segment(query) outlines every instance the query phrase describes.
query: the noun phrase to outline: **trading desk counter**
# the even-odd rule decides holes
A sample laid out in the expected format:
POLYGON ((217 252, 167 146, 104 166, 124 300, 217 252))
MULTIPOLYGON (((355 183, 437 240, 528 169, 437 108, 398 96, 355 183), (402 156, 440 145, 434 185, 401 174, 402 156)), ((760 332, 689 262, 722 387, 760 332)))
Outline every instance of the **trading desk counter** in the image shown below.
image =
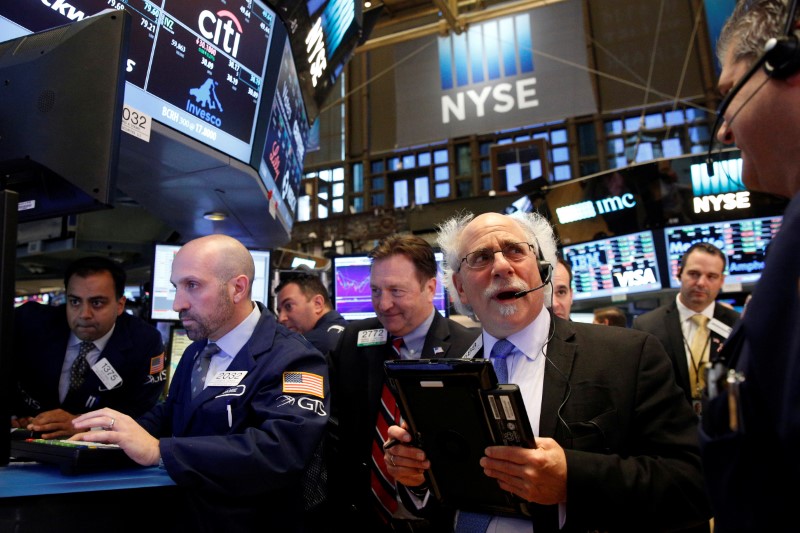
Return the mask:
POLYGON ((177 497, 177 488, 165 470, 155 467, 134 468, 73 475, 63 475, 57 466, 30 462, 13 462, 0 469, 0 532, 11 531, 21 533, 48 531, 69 532, 132 531, 160 531, 170 513, 170 500, 177 497))

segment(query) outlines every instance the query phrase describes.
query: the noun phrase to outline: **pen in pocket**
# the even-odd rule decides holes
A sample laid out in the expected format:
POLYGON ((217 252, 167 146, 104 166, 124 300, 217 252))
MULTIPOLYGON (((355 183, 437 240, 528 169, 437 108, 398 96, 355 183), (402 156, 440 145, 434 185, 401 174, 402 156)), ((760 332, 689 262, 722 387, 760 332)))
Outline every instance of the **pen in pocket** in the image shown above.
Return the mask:
POLYGON ((228 403, 227 406, 227 413, 229 428, 232 428, 232 409, 230 403, 228 403))

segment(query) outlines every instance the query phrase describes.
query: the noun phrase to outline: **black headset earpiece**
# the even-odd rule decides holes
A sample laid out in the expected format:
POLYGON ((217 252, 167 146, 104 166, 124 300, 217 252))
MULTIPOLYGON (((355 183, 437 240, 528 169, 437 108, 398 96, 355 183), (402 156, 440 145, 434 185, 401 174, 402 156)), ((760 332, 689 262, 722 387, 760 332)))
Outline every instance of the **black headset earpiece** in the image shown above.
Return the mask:
POLYGON ((553 268, 550 262, 546 261, 544 257, 537 239, 535 239, 536 242, 538 267, 541 280, 543 285, 549 283, 552 275, 553 268))
POLYGON ((797 36, 793 34, 791 35, 771 39, 767 42, 765 52, 766 60, 764 64, 764 68, 768 76, 777 79, 785 79, 800 70, 800 43, 797 36))
POLYGON ((553 269, 550 263, 540 258, 538 267, 541 279, 543 284, 549 283, 551 278, 553 269))

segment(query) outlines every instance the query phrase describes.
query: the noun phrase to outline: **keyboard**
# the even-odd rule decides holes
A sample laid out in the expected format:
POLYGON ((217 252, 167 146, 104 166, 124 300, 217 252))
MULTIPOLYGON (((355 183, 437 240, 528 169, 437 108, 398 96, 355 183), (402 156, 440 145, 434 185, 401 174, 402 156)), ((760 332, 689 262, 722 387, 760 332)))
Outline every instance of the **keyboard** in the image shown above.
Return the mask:
POLYGON ((16 460, 34 460, 42 463, 58 465, 63 474, 70 475, 107 470, 138 467, 140 466, 127 456, 121 448, 114 444, 95 443, 79 441, 32 439, 10 441, 10 456, 16 460))

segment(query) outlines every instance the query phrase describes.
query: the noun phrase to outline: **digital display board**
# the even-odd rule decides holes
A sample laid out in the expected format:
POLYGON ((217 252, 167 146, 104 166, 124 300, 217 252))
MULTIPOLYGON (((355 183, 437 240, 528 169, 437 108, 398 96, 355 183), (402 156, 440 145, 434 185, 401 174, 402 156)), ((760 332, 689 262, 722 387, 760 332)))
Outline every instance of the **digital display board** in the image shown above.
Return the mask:
POLYGON ((239 160, 249 164, 254 144, 256 120, 276 17, 276 13, 258 0, 161 0, 153 2, 146 0, 71 0, 67 2, 5 2, 0 5, 0 41, 25 33, 39 31, 79 20, 110 8, 128 11, 132 18, 130 44, 127 65, 125 104, 168 126, 239 160))
POLYGON ((303 172, 303 163, 309 131, 308 120, 288 38, 284 38, 284 44, 277 74, 274 96, 270 107, 264 106, 264 122, 267 128, 264 152, 257 163, 259 174, 269 191, 273 182, 275 189, 283 199, 285 207, 290 211, 292 218, 296 213, 298 192, 303 172))
POLYGON ((562 255, 571 264, 573 273, 573 292, 575 300, 579 300, 652 291, 660 291, 662 287, 653 234, 650 230, 636 233, 587 242, 582 244, 563 247, 562 255))
MULTIPOLYGON (((180 245, 160 244, 155 245, 152 275, 152 284, 150 318, 154 320, 179 320, 178 313, 173 310, 173 303, 175 299, 176 290, 170 281, 172 266, 175 255, 181 247, 180 245)), ((261 302, 267 307, 270 295, 269 289, 270 269, 270 250, 249 250, 255 262, 255 277, 252 281, 252 300, 261 302)))
POLYGON ((288 31, 299 78, 310 120, 314 119, 358 42, 362 29, 362 2, 354 0, 269 0, 285 23, 288 31))
POLYGON ((688 248, 697 242, 709 242, 721 250, 726 255, 727 263, 725 283, 754 283, 759 279, 764 266, 767 246, 781 228, 782 216, 777 216, 727 221, 695 225, 687 225, 664 228, 665 240, 671 288, 680 288, 678 270, 681 258, 688 248))
MULTIPOLYGON (((370 262, 369 256, 365 255, 339 256, 333 258, 334 290, 334 307, 346 320, 357 320, 376 316, 372 304, 370 282, 370 262)), ((436 251, 435 256, 438 265, 437 282, 433 303, 437 311, 446 318, 449 314, 449 300, 444 286, 442 268, 443 254, 436 251)))

